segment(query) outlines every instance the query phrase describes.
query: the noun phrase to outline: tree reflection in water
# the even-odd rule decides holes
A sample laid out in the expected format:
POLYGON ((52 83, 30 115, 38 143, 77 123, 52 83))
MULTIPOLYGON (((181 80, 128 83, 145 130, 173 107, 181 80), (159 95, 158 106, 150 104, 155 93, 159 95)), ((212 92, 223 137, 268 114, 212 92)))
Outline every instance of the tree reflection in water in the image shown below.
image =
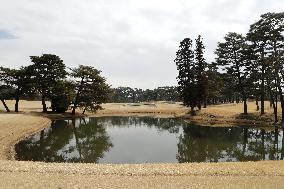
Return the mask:
POLYGON ((51 127, 41 131, 40 136, 36 135, 27 140, 22 141, 16 146, 16 150, 17 154, 16 159, 37 161, 54 162, 98 162, 98 160, 104 156, 104 152, 106 152, 114 145, 110 142, 110 138, 107 134, 104 127, 97 123, 95 119, 88 119, 80 118, 82 119, 64 121, 66 120, 56 120, 52 121, 51 127), (29 153, 32 151, 34 153, 29 153))
POLYGON ((276 126, 274 131, 266 131, 263 129, 259 130, 239 127, 226 128, 210 127, 202 127, 194 125, 183 127, 183 133, 179 137, 177 159, 179 163, 188 162, 208 162, 231 161, 248 161, 271 160, 276 160, 283 159, 284 153, 283 145, 284 143, 284 138, 280 134, 279 130, 276 126), (280 146, 279 139, 280 135, 282 139, 280 146), (281 149, 278 147, 281 146, 281 149))
POLYGON ((50 127, 16 145, 16 159, 21 160, 26 160, 52 162, 105 162, 109 163, 114 162, 181 162, 205 162, 238 161, 283 160, 284 156, 284 142, 282 129, 274 128, 262 129, 239 127, 205 127, 186 123, 182 119, 172 118, 130 117, 102 117, 98 118, 84 118, 72 120, 54 120, 50 127))

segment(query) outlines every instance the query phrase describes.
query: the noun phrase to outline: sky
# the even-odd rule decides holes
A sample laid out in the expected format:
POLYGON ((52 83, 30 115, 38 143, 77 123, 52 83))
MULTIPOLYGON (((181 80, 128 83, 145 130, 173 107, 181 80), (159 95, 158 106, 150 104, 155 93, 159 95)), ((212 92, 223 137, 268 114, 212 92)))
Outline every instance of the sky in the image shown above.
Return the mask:
POLYGON ((57 54, 69 68, 73 68, 80 64, 92 66, 102 71, 102 75, 106 78, 108 83, 114 87, 123 86, 152 89, 161 86, 168 86, 177 85, 177 71, 174 61, 179 42, 188 37, 194 40, 200 34, 206 47, 205 56, 207 62, 213 62, 215 57, 214 52, 218 42, 222 41, 227 32, 236 32, 244 34, 248 31, 250 25, 259 19, 260 15, 269 12, 279 12, 284 11, 284 0, 278 0, 0 0, 0 66, 17 68, 31 64, 29 56, 39 56, 43 54, 57 54))

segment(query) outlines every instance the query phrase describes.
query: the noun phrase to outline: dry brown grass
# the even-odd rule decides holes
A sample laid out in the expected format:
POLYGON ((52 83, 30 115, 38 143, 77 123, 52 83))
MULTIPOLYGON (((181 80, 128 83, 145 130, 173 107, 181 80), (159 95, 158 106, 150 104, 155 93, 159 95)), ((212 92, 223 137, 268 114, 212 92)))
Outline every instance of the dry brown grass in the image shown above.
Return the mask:
MULTIPOLYGON (((269 106, 269 102, 265 102, 265 114, 260 116, 260 111, 257 111, 256 107, 255 102, 248 102, 248 115, 243 115, 243 103, 235 104, 236 103, 230 104, 225 104, 208 106, 208 108, 203 109, 197 113, 197 116, 191 116, 187 114, 183 117, 190 119, 189 120, 197 123, 202 125, 223 126, 241 125, 246 126, 270 126, 274 124, 273 108, 269 106)), ((281 109, 279 107, 278 111, 280 116, 281 109)))
MULTIPOLYGON (((41 112, 42 110, 41 101, 31 101, 21 100, 19 104, 19 108, 21 112, 41 112)), ((7 100, 6 102, 10 110, 13 111, 14 109, 15 101, 13 100, 7 100)), ((0 110, 5 111, 4 107, 2 103, 0 103, 0 110)), ((50 102, 47 101, 46 103, 49 108, 50 106, 50 102)))
MULTIPOLYGON (((113 103, 103 104, 103 110, 98 111, 97 114, 100 115, 110 115, 137 114, 135 115, 144 114, 154 114, 158 115, 158 114, 162 115, 173 116, 177 116, 185 113, 188 111, 186 107, 183 106, 178 103, 173 104, 169 104, 165 102, 156 102, 154 103, 113 103)), ((89 113, 89 115, 94 115, 91 113, 89 113)))
MULTIPOLYGON (((235 117, 242 113, 243 113, 243 103, 235 104, 237 103, 234 103, 230 104, 225 104, 208 106, 208 108, 204 109, 202 109, 202 113, 205 113, 217 115, 227 117, 235 117)), ((248 113, 253 114, 259 114, 260 112, 261 111, 257 111, 256 108, 255 102, 248 102, 248 113)), ((265 110, 267 114, 269 114, 273 113, 273 109, 269 106, 269 102, 265 102, 265 110)), ((259 104, 260 106, 260 101, 259 104)), ((280 109, 279 110, 280 112, 280 109)))
MULTIPOLYGON (((126 116, 147 116, 170 117, 183 117, 189 120, 197 123, 203 125, 216 125, 220 126, 243 125, 269 125, 273 124, 274 117, 273 116, 273 108, 269 107, 269 102, 265 102, 265 115, 260 116, 260 112, 256 111, 256 107, 255 102, 248 102, 248 109, 249 115, 247 116, 242 115, 243 111, 243 103, 235 104, 228 104, 212 105, 207 108, 203 108, 201 111, 197 112, 197 116, 192 117, 188 113, 189 109, 181 105, 181 103, 175 103, 173 104, 165 102, 152 102, 150 103, 108 103, 102 105, 103 109, 95 113, 87 112, 86 115, 89 116, 111 116, 115 115, 126 116)), ((25 113, 29 113, 34 112, 38 113, 42 111, 41 105, 41 101, 20 101, 20 111, 25 113)), ((65 114, 55 114, 53 115, 41 114, 52 118, 57 117, 66 117, 70 116, 70 110, 65 114)), ((8 106, 13 110, 14 105, 14 101, 7 101, 8 106)), ((79 108, 77 111, 77 116, 79 116, 82 112, 79 108)), ((0 110, 4 111, 4 108, 2 104, 0 104, 0 110)), ((50 107, 50 103, 48 101, 46 106, 50 107)), ((279 114, 280 116, 280 108, 278 108, 279 114)))
POLYGON ((284 163, 280 161, 233 163, 199 163, 177 164, 125 164, 121 165, 111 164, 82 164, 60 163, 20 162, 15 162, 0 161, 0 187, 3 188, 11 187, 16 188, 91 188, 281 188, 284 184, 284 163))

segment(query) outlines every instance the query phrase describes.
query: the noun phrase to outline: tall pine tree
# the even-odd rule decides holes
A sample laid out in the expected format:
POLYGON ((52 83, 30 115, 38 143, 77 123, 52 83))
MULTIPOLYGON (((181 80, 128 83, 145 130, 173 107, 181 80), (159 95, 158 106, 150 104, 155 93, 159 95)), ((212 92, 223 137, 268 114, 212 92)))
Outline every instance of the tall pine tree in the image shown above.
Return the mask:
POLYGON ((178 82, 178 88, 181 94, 181 96, 183 100, 184 105, 185 105, 191 108, 191 113, 193 116, 194 112, 194 108, 196 107, 198 100, 198 89, 196 73, 195 68, 196 66, 194 60, 194 52, 192 49, 192 40, 189 38, 185 38, 184 40, 180 42, 179 49, 176 53, 176 57, 175 62, 179 73, 177 78, 178 82))
POLYGON ((241 34, 233 33, 228 33, 225 37, 225 42, 221 43, 218 43, 218 46, 215 52, 217 56, 216 62, 228 72, 226 73, 232 74, 235 78, 236 79, 238 84, 236 88, 236 91, 240 93, 242 97, 244 104, 244 113, 246 116, 247 112, 247 97, 248 99, 246 84, 247 80, 246 79, 248 73, 245 70, 246 66, 244 58, 245 58, 245 52, 246 48, 245 39, 241 34))
POLYGON ((201 105, 202 101, 204 103, 204 107, 206 107, 208 92, 208 80, 206 75, 205 72, 206 63, 204 57, 204 51, 205 47, 203 44, 202 39, 200 35, 197 36, 199 37, 195 40, 196 42, 195 57, 196 65, 197 76, 198 94, 198 107, 200 111, 201 109, 201 105))

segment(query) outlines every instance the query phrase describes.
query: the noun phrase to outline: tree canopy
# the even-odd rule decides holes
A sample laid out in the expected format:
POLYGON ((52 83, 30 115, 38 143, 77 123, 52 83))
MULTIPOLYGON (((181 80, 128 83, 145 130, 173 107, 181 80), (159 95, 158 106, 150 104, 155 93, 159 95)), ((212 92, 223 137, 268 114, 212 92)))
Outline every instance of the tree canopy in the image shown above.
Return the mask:
POLYGON ((93 111, 95 111, 102 108, 101 107, 100 105, 108 100, 108 95, 110 92, 110 87, 106 84, 105 79, 105 78, 100 75, 101 71, 98 70, 93 67, 89 66, 78 65, 80 66, 77 68, 72 69, 72 71, 71 75, 76 81, 76 94, 73 105, 72 114, 76 114, 75 113, 77 107, 81 107, 83 110, 83 114, 84 114, 86 110, 93 111))

